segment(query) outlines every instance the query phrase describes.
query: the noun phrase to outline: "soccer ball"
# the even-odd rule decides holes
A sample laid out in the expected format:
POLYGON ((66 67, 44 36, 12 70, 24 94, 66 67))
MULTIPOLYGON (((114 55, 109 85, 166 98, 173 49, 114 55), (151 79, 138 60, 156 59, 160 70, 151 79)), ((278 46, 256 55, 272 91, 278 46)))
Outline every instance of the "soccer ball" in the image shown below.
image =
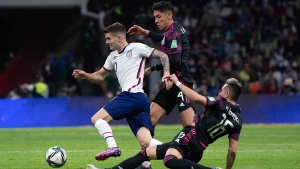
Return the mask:
POLYGON ((48 165, 54 168, 58 168, 62 166, 66 163, 67 159, 67 155, 65 150, 58 146, 54 146, 50 148, 49 148, 47 152, 46 151, 46 156, 45 158, 48 165))

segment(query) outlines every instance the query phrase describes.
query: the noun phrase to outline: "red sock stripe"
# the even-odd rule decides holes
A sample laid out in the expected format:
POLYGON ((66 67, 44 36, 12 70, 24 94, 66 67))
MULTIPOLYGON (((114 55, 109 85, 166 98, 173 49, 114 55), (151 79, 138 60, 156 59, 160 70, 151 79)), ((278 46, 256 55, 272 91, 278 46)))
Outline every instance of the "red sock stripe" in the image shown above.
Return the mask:
POLYGON ((113 133, 111 132, 106 132, 101 135, 103 136, 108 133, 113 133))

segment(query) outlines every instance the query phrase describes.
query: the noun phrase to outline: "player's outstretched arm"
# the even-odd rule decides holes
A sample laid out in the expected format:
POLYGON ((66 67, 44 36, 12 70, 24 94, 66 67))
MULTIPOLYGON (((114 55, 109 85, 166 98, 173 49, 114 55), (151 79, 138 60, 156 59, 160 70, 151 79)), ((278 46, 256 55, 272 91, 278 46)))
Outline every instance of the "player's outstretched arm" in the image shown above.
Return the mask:
POLYGON ((128 29, 127 33, 130 35, 141 35, 148 36, 149 32, 149 30, 144 29, 141 27, 137 25, 134 25, 128 29))
POLYGON ((76 78, 80 79, 84 79, 88 80, 93 83, 100 82, 104 80, 109 73, 109 72, 105 70, 102 67, 100 70, 93 73, 86 73, 85 71, 76 69, 72 71, 74 72, 73 73, 72 75, 76 78))
POLYGON ((175 74, 173 74, 167 77, 169 81, 170 80, 174 85, 175 83, 186 96, 187 97, 191 100, 198 104, 203 105, 201 106, 205 106, 207 101, 207 98, 199 94, 193 90, 184 85, 181 84, 178 80, 178 79, 175 74))
POLYGON ((137 25, 133 25, 135 26, 130 27, 127 32, 130 35, 141 35, 148 36, 150 38, 155 40, 156 41, 161 42, 163 40, 164 36, 164 35, 156 33, 153 32, 146 29, 144 29, 141 27, 137 25))
POLYGON ((158 50, 155 50, 152 55, 152 58, 159 59, 160 59, 163 69, 164 73, 164 76, 169 76, 170 74, 170 65, 168 55, 158 50))
POLYGON ((163 68, 164 74, 162 80, 166 84, 166 88, 169 89, 173 86, 172 85, 166 77, 170 75, 170 64, 169 60, 168 55, 158 50, 154 50, 153 55, 152 53, 152 58, 157 58, 157 59, 159 58, 161 62, 163 68))
POLYGON ((237 143, 238 141, 232 138, 229 138, 229 145, 228 152, 226 160, 226 169, 231 169, 234 163, 236 155, 237 149, 237 143))

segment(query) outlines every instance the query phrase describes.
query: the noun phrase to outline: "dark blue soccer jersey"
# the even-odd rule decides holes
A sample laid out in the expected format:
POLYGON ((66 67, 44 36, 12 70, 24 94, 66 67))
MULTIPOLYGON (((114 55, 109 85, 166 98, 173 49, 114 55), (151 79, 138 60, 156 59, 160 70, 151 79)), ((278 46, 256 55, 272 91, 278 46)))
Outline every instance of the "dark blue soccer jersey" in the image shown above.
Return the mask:
POLYGON ((238 140, 242 127, 242 119, 240 115, 241 110, 238 105, 234 105, 230 103, 224 98, 220 96, 215 97, 211 97, 207 96, 207 102, 206 106, 203 110, 202 114, 198 115, 195 119, 198 139, 207 146, 212 143, 219 138, 225 135, 228 135, 228 137, 233 139, 238 140))

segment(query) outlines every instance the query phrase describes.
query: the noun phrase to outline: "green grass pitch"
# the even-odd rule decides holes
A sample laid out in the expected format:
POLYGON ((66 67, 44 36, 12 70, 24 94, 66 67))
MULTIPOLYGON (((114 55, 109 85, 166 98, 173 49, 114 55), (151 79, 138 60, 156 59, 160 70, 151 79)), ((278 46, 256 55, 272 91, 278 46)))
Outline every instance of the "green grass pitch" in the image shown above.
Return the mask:
MULTIPOLYGON (((101 167, 110 167, 135 154, 140 150, 139 144, 131 132, 128 126, 112 126, 113 133, 118 144, 122 151, 122 157, 110 158, 108 160, 101 162, 94 160, 94 155, 107 148, 106 144, 99 135, 97 130, 93 127, 50 128, 8 129, 0 129, 0 169, 50 169, 45 160, 45 156, 46 150, 52 146, 58 145, 66 150, 68 157, 67 163, 61 169, 84 169, 86 164, 91 163, 101 167)), ((233 169, 300 169, 300 125, 244 125, 239 141, 237 157, 233 169)), ((225 158, 227 153, 228 143, 227 137, 223 137, 208 147, 200 163, 209 166, 225 168, 225 158)), ((178 125, 160 125, 156 127, 156 138, 164 142, 170 141, 182 128, 178 125)), ((152 161, 152 167, 155 169, 164 169, 162 161, 152 161)))

